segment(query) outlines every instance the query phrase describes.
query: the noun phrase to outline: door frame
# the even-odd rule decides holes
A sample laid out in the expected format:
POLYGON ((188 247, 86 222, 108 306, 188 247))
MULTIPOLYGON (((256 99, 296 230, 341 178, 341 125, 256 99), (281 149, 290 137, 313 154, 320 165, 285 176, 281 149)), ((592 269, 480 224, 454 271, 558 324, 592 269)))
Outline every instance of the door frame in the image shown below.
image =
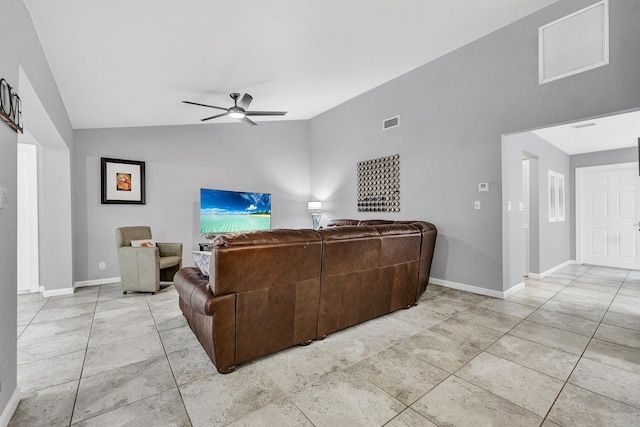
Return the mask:
MULTIPOLYGON (((576 247, 576 264, 583 265, 582 236, 582 183, 585 173, 601 171, 614 170, 629 168, 635 168, 637 171, 639 167, 639 162, 628 162, 624 163, 618 163, 594 166, 582 167, 575 167, 575 225, 576 247)), ((640 190, 640 181, 637 186, 640 190)))
POLYGON ((522 200, 519 204, 518 209, 521 213, 521 233, 523 242, 523 251, 526 251, 526 259, 523 252, 522 261, 523 263, 523 277, 529 277, 531 272, 531 211, 530 207, 531 199, 531 159, 523 154, 522 165, 522 200), (526 242, 524 242, 525 238, 525 226, 524 221, 525 215, 527 220, 526 229, 526 242), (525 172, 525 161, 526 163, 526 175, 525 172), (526 202, 525 199, 525 189, 526 191, 526 202))

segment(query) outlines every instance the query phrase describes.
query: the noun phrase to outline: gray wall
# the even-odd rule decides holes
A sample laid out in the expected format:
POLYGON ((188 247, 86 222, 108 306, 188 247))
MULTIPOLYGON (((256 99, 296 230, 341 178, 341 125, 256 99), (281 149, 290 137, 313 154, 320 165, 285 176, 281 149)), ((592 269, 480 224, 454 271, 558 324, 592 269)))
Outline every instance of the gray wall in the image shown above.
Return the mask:
MULTIPOLYGON (((576 184, 575 180, 576 176, 576 168, 594 166, 633 162, 638 162, 638 148, 633 147, 590 153, 580 154, 571 156, 570 162, 571 170, 571 179, 570 196, 572 201, 575 201, 576 194, 575 193, 576 184)), ((570 241, 570 249, 571 259, 576 259, 576 231, 575 226, 571 228, 570 241)), ((576 210, 574 202, 571 206, 571 217, 575 220, 576 210)))
POLYGON ((74 253, 75 281, 83 281, 117 277, 119 273, 115 243, 115 229, 120 226, 139 225, 150 225, 155 241, 182 242, 184 246, 183 265, 193 265, 191 250, 198 249, 197 243, 206 240, 199 234, 199 208, 200 188, 263 192, 272 193, 272 228, 311 228, 311 219, 305 206, 309 198, 309 176, 308 121, 281 121, 277 122, 263 122, 254 128, 241 123, 201 125, 84 130, 76 130, 73 165, 74 173, 74 253), (102 205, 100 199, 100 157, 145 161, 146 173, 146 205, 102 205), (106 270, 98 270, 99 261, 106 261, 106 270))
MULTIPOLYGON (((503 283, 502 261, 501 160, 501 135, 640 107, 640 86, 636 83, 640 70, 640 33, 636 28, 640 17, 640 1, 612 0, 610 4, 610 65, 538 86, 538 27, 592 4, 592 0, 563 0, 345 103, 312 119, 310 127, 311 145, 311 190, 314 197, 322 199, 327 207, 326 217, 380 217, 392 219, 421 219, 433 222, 440 231, 431 275, 436 278, 501 291, 509 286, 508 279, 503 283), (386 215, 360 215, 356 207, 356 165, 358 161, 396 152, 400 154, 401 174, 401 213, 386 215), (400 114, 400 128, 381 131, 382 119, 400 114), (477 193, 478 182, 489 182, 491 189, 488 193, 477 193), (474 199, 482 202, 482 209, 474 210, 474 199)), ((417 45, 428 41, 414 41, 417 45)))
POLYGON ((570 260, 570 235, 573 224, 570 214, 570 207, 573 203, 569 196, 570 178, 570 156, 531 132, 524 132, 504 137, 502 148, 503 222, 503 270, 506 289, 523 282, 522 263, 523 256, 522 233, 522 215, 517 206, 522 200, 522 155, 535 158, 531 165, 533 172, 529 175, 533 181, 531 187, 538 189, 531 194, 530 241, 530 272, 539 274, 570 260), (548 170, 563 174, 565 178, 565 221, 549 222, 549 195, 548 170), (506 201, 512 201, 512 210, 507 212, 506 201))
MULTIPOLYGON (((0 417, 11 415, 4 412, 9 401, 16 388, 16 324, 16 279, 17 281, 16 263, 17 219, 16 214, 17 134, 0 121, 0 186, 8 188, 9 204, 7 210, 0 210, 0 270, 2 277, 0 289, 0 368, 4 365, 6 374, 0 390, 0 417)), ((24 69, 39 97, 55 126, 69 148, 73 146, 73 131, 28 13, 21 0, 3 0, 2 7, 3 25, 0 26, 0 52, 0 77, 4 78, 20 92, 18 85, 20 66, 24 69)), ((29 126, 26 116, 24 117, 25 129, 29 126)))

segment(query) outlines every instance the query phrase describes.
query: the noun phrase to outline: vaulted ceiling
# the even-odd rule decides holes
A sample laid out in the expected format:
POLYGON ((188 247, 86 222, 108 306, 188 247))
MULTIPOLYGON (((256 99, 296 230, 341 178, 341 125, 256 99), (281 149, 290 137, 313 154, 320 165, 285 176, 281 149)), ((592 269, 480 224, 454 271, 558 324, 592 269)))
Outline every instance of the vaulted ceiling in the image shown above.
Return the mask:
MULTIPOLYGON (((215 114, 214 110, 180 103, 185 100, 225 107, 231 106, 230 92, 250 93, 254 98, 251 109, 289 111, 282 119, 308 119, 557 1, 553 0, 322 0, 239 0, 23 0, 31 16, 73 126, 77 129, 201 123, 201 118, 215 114)), ((275 118, 256 118, 257 122, 275 118)))

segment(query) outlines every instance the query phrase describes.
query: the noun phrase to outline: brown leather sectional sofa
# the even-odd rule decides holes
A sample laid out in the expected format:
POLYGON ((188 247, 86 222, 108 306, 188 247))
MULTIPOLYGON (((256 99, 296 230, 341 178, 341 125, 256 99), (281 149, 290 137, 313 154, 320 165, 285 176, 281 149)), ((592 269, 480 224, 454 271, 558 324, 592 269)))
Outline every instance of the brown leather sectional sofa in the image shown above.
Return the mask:
POLYGON ((324 230, 307 230, 277 229, 240 233, 229 233, 218 237, 213 244, 209 279, 194 267, 182 268, 173 279, 179 295, 179 304, 190 326, 219 372, 226 373, 233 372, 238 364, 299 344, 306 344, 339 330, 414 304, 427 286, 437 231, 433 224, 420 221, 411 222, 334 220, 324 230))

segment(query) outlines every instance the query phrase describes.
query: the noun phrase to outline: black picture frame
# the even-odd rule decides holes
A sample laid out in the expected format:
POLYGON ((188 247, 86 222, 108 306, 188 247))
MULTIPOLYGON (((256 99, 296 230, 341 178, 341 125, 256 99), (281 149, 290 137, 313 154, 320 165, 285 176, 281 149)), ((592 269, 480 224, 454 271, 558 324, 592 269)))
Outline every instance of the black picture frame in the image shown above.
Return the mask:
POLYGON ((146 204, 145 193, 145 161, 139 161, 109 158, 105 158, 101 157, 101 204, 133 204, 142 205, 146 204))

